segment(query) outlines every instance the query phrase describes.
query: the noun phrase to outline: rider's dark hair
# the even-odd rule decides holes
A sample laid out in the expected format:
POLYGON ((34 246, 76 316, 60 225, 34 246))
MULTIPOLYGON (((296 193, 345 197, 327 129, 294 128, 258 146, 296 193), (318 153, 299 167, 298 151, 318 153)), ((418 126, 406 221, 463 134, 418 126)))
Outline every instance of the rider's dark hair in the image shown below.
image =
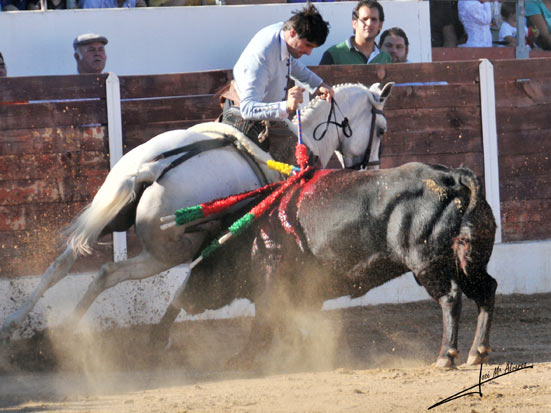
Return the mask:
POLYGON ((390 35, 401 37, 404 39, 405 46, 409 48, 409 41, 406 34, 401 28, 397 27, 393 27, 391 28, 386 30, 381 34, 380 38, 379 47, 382 47, 383 44, 385 39, 390 35))
POLYGON ((329 23, 324 20, 315 6, 309 3, 301 10, 293 12, 293 15, 284 23, 283 30, 287 30, 294 29, 300 39, 304 39, 303 38, 319 47, 325 43, 329 30, 329 23))
POLYGON ((383 23, 385 19, 384 14, 384 10, 382 6, 378 1, 374 0, 360 0, 356 5, 353 10, 352 14, 352 18, 353 20, 357 20, 359 16, 359 9, 364 6, 370 9, 373 8, 377 8, 379 13, 379 20, 383 23))

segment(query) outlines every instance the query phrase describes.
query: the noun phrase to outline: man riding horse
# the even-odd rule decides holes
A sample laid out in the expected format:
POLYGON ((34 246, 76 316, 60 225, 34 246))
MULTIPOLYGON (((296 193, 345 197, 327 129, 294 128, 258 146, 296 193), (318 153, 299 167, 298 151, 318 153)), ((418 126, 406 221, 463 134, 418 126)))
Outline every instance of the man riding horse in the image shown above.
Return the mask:
MULTIPOLYGON (((180 264, 192 262, 206 245, 223 229, 227 218, 224 214, 195 222, 189 226, 176 226, 164 231, 160 229, 160 219, 179 209, 253 190, 281 179, 280 172, 268 169, 270 156, 248 140, 243 133, 226 124, 206 122, 187 129, 167 131, 152 138, 128 152, 114 165, 92 201, 78 216, 67 231, 67 247, 45 271, 38 285, 22 305, 5 319, 0 329, 0 341, 7 342, 15 328, 21 324, 44 293, 67 275, 78 257, 92 252, 95 244, 102 236, 134 227, 142 249, 137 256, 121 261, 105 263, 90 284, 66 323, 74 327, 99 294, 125 280, 146 278, 170 269, 180 264)), ((380 143, 386 129, 386 122, 382 110, 393 84, 389 83, 381 89, 378 83, 369 87, 359 84, 346 84, 329 87, 321 79, 294 59, 324 43, 327 33, 327 25, 314 7, 310 6, 290 18, 288 22, 263 29, 253 39, 237 63, 234 73, 237 92, 245 119, 262 120, 286 118, 288 112, 296 109, 302 98, 299 89, 291 89, 287 97, 284 91, 287 73, 320 94, 302 112, 301 128, 303 141, 323 168, 328 164, 333 153, 339 150, 345 167, 352 168, 378 159, 380 143), (333 108, 336 104, 333 95, 340 101, 339 118, 337 123, 333 108), (289 68, 282 57, 288 58, 289 68), (277 73, 273 79, 268 73, 277 73)), ((298 122, 289 122, 288 136, 298 135, 298 122)), ((293 164, 291 157, 274 158, 293 164)), ((287 144, 289 150, 296 145, 287 144)))
MULTIPOLYGON (((335 91, 318 76, 297 60, 305 54, 310 55, 313 49, 324 44, 329 31, 329 24, 325 21, 313 5, 307 5, 303 10, 294 13, 287 21, 274 24, 261 29, 252 39, 242 53, 233 69, 234 80, 228 93, 221 95, 231 97, 235 105, 239 104, 239 109, 234 107, 223 112, 222 121, 231 124, 247 134, 263 149, 267 151, 270 146, 265 137, 265 121, 275 121, 270 126, 270 139, 274 139, 275 129, 283 129, 288 137, 289 131, 281 121, 289 117, 290 113, 296 111, 303 98, 304 89, 298 85, 288 89, 289 76, 307 86, 310 93, 316 93, 330 101, 335 91)), ((277 159, 285 158, 278 156, 276 148, 272 147, 271 154, 277 159)))

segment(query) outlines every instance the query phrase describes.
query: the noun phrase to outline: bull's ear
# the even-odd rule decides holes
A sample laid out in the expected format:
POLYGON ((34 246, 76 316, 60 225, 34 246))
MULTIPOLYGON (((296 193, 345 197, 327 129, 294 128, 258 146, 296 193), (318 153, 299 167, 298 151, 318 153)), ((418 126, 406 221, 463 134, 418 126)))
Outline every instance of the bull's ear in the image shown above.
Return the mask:
POLYGON ((394 82, 390 82, 386 84, 385 84, 381 91, 380 96, 381 102, 385 102, 383 101, 387 99, 390 94, 393 87, 395 83, 394 82))

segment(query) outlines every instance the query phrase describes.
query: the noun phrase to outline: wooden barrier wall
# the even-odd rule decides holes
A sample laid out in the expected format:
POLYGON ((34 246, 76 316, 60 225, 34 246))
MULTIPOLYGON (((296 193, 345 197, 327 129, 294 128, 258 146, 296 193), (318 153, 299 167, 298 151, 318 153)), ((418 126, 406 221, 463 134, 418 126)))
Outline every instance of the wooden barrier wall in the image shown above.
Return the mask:
MULTIPOLYGON (((0 278, 41 273, 61 249, 58 231, 67 225, 80 209, 89 202, 106 175, 109 167, 105 75, 0 78, 0 217, 1 257, 0 278)), ((478 61, 408 64, 341 66, 321 66, 311 68, 332 84, 361 81, 366 84, 391 81, 398 83, 445 81, 448 85, 396 86, 385 108, 389 126, 383 148, 383 167, 391 167, 410 161, 437 163, 453 166, 466 165, 483 177, 484 163, 481 126, 478 61)), ((548 124, 551 59, 531 59, 527 61, 506 60, 493 62, 495 71, 497 120, 503 236, 504 241, 547 239, 551 237, 551 214, 546 206, 551 198, 548 124)), ((159 133, 214 119, 220 112, 214 92, 231 79, 231 70, 194 73, 120 77, 122 120, 124 151, 129 150, 159 133)), ((110 246, 105 246, 94 256, 78 261, 77 271, 89 268, 92 262, 110 256, 110 246)), ((135 235, 129 233, 129 255, 136 253, 135 235)))
POLYGON ((496 88, 496 110, 499 153, 501 211, 504 241, 516 241, 546 239, 551 238, 551 211, 549 207, 551 198, 551 117, 551 58, 520 61, 510 60, 496 61, 494 64, 496 88))

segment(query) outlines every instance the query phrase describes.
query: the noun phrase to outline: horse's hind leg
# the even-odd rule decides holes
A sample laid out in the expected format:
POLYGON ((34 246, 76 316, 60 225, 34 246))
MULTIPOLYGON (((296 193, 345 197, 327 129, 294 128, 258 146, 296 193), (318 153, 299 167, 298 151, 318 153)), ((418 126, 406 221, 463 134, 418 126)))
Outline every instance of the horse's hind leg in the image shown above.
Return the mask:
POLYGON ((75 326, 81 319, 97 297, 105 290, 114 286, 122 281, 143 279, 157 274, 174 266, 173 265, 161 262, 145 251, 144 251, 137 256, 124 261, 107 263, 102 266, 97 275, 90 285, 82 298, 71 315, 68 326, 75 326))
POLYGON ((491 324, 493 316, 495 301, 495 292, 497 288, 497 281, 486 272, 486 270, 482 270, 478 273, 469 270, 469 274, 462 279, 462 288, 468 298, 473 299, 476 303, 478 307, 478 313, 476 333, 471 347, 469 353, 467 363, 469 365, 475 365, 486 361, 491 350, 489 340, 491 324))
POLYGON ((34 290, 28 300, 17 310, 9 315, 4 322, 0 331, 0 337, 4 346, 6 345, 12 331, 23 322, 24 319, 33 308, 45 292, 68 274, 77 257, 73 250, 68 246, 65 251, 50 265, 44 273, 38 285, 34 290))
POLYGON ((170 329, 183 307, 182 299, 184 290, 191 274, 188 274, 186 279, 175 293, 173 300, 172 300, 160 321, 156 324, 152 326, 150 333, 150 344, 155 347, 159 348, 169 346, 169 341, 170 329))

